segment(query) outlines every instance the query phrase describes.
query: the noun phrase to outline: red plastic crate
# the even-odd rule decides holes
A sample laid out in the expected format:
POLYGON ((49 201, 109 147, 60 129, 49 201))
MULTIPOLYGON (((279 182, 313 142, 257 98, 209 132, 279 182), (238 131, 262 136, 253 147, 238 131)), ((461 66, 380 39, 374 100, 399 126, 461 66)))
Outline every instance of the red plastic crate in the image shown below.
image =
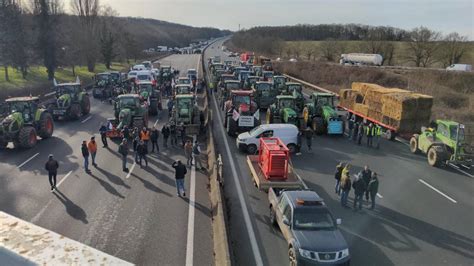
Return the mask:
POLYGON ((284 180, 288 178, 288 171, 289 151, 285 144, 278 138, 260 138, 259 161, 259 165, 264 175, 267 180, 284 180))

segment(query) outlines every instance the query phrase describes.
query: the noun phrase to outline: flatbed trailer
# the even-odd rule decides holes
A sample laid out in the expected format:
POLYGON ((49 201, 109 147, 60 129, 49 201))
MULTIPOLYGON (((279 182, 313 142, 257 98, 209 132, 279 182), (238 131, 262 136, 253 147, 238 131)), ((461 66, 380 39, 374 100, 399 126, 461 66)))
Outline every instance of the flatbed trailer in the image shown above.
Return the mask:
POLYGON ((290 163, 288 166, 288 176, 286 180, 267 180, 264 175, 258 163, 258 155, 247 155, 247 161, 254 184, 258 189, 263 191, 268 192, 269 188, 284 189, 303 189, 304 187, 300 179, 294 171, 290 163))

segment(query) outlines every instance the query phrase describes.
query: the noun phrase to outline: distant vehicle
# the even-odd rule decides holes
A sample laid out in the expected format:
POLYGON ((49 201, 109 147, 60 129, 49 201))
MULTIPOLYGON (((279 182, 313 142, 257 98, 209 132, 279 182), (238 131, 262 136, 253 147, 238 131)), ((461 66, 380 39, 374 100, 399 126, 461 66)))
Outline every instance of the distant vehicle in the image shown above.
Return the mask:
POLYGON ((127 79, 132 79, 137 77, 137 71, 130 71, 127 75, 127 79))
POLYGON ((196 69, 188 69, 187 72, 187 77, 191 80, 196 79, 198 74, 196 69))
POLYGON ((292 58, 288 60, 290 61, 288 62, 296 62, 298 61, 294 58, 292 58))
POLYGON ((342 234, 338 228, 342 221, 341 219, 334 219, 331 213, 322 199, 316 192, 307 190, 284 190, 269 188, 268 197, 270 204, 270 223, 275 226, 279 227, 283 236, 288 244, 288 252, 290 265, 349 265, 350 261, 350 255, 348 245, 342 234))
POLYGON ((472 71, 472 65, 468 64, 453 64, 446 68, 447 71, 463 71, 468 72, 472 71))
POLYGON ((145 66, 146 69, 151 70, 153 66, 151 61, 145 61, 141 63, 141 64, 145 66))
POLYGON ((156 82, 151 72, 152 71, 146 70, 144 71, 138 71, 137 74, 136 81, 139 82, 147 81, 152 82, 155 87, 156 83, 156 82))
POLYGON ((233 52, 232 52, 227 56, 230 57, 237 57, 237 54, 233 52))
POLYGON ((280 139, 287 146, 291 153, 296 153, 299 149, 298 140, 298 136, 299 130, 295 125, 291 124, 281 124, 264 124, 260 125, 249 131, 239 134, 236 140, 236 145, 240 151, 246 152, 250 154, 255 154, 260 148, 260 143, 259 141, 261 137, 276 137, 280 139))
POLYGON ((379 54, 372 54, 354 53, 350 53, 348 54, 341 54, 340 64, 343 65, 370 65, 381 66, 383 61, 383 57, 379 54))
POLYGON ((135 65, 132 67, 132 71, 133 70, 137 71, 146 70, 146 67, 142 64, 137 64, 139 65, 135 65))

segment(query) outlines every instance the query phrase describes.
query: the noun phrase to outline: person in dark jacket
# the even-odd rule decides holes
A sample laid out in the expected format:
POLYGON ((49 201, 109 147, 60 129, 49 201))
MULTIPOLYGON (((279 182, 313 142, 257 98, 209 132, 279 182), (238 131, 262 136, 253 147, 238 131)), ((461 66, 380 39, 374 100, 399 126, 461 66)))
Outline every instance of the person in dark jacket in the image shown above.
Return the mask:
POLYGON ((86 172, 90 172, 89 168, 88 170, 89 162, 89 151, 86 140, 85 142, 84 140, 81 147, 82 154, 84 159, 84 168, 86 172))
POLYGON ((144 167, 142 165, 142 160, 144 160, 147 168, 148 164, 148 163, 146 155, 148 154, 148 150, 147 146, 143 140, 140 140, 140 141, 137 147, 137 151, 139 158, 139 163, 140 167, 144 167))
POLYGON ((377 176, 378 175, 374 172, 372 172, 371 178, 368 185, 368 189, 367 190, 369 191, 371 200, 371 208, 369 209, 373 210, 375 207, 375 199, 378 192, 379 182, 377 176))
POLYGON ((59 166, 58 162, 54 159, 52 154, 50 154, 48 160, 45 165, 45 170, 49 171, 48 172, 49 182, 51 186, 51 191, 52 193, 55 189, 56 191, 56 182, 57 170, 59 167, 59 166))
POLYGON ((121 154, 122 158, 122 167, 124 172, 128 172, 128 168, 126 167, 128 152, 128 143, 126 138, 124 138, 119 146, 118 152, 121 154))
POLYGON ((335 193, 339 195, 340 195, 341 187, 340 189, 340 184, 342 173, 343 168, 344 168, 342 163, 340 163, 336 166, 335 177, 336 181, 335 188, 335 193))
POLYGON ((162 128, 161 133, 163 136, 163 145, 166 149, 168 140, 170 134, 170 130, 168 126, 168 124, 165 124, 162 128))
POLYGON ((186 196, 185 191, 184 182, 185 176, 187 172, 186 166, 182 164, 180 160, 176 160, 178 161, 173 162, 172 166, 175 170, 175 176, 177 192, 177 196, 181 196, 181 190, 182 192, 182 196, 184 197, 186 196))
POLYGON ((181 123, 179 131, 181 140, 182 142, 182 146, 184 147, 186 143, 187 138, 186 135, 186 128, 184 124, 182 123, 181 123))
POLYGON ((103 144, 103 148, 107 148, 108 146, 107 138, 106 134, 108 129, 107 128, 106 124, 102 124, 99 130, 99 132, 101 136, 101 140, 103 144))
POLYGON ((133 135, 132 145, 134 153, 135 158, 135 162, 138 163, 139 156, 138 153, 137 148, 139 144, 140 140, 139 133, 138 135, 138 130, 137 128, 133 130, 132 137, 133 135))
POLYGON ((305 129, 304 134, 306 141, 308 149, 309 152, 310 150, 311 152, 312 148, 311 149, 312 145, 313 131, 309 126, 305 129))
POLYGON ((121 132, 124 138, 128 140, 127 141, 131 140, 131 133, 127 125, 125 125, 122 130, 121 132))
POLYGON ((358 129, 357 144, 360 145, 361 145, 362 138, 364 134, 364 128, 365 128, 363 123, 361 122, 359 125, 358 129))
POLYGON ((350 140, 353 136, 352 135, 354 129, 355 121, 355 115, 352 115, 348 120, 348 137, 350 140))
POLYGON ((354 128, 352 138, 352 139, 355 143, 357 140, 359 127, 359 123, 357 122, 354 123, 354 128))
POLYGON ((341 190, 341 204, 343 207, 347 207, 347 201, 349 193, 351 189, 351 185, 352 185, 349 173, 348 171, 343 171, 343 175, 342 175, 340 184, 341 190))
POLYGON ((176 124, 172 121, 170 124, 170 134, 171 140, 170 138, 171 144, 172 146, 176 146, 177 144, 177 129, 176 124))
MULTIPOLYGON (((368 185, 369 182, 371 178, 372 172, 369 168, 368 165, 365 165, 363 170, 361 171, 361 175, 366 185, 368 185)), ((369 193, 367 189, 366 189, 365 193, 365 197, 368 202, 369 199, 369 193)))
POLYGON ((155 146, 158 154, 159 152, 159 148, 158 143, 159 133, 155 126, 151 132, 150 138, 152 145, 152 152, 155 152, 155 146))
POLYGON ((366 190, 367 186, 362 177, 361 174, 358 174, 356 179, 353 183, 352 186, 354 189, 354 194, 355 194, 353 207, 355 211, 356 210, 357 202, 359 203, 359 209, 362 209, 362 202, 364 193, 366 190))

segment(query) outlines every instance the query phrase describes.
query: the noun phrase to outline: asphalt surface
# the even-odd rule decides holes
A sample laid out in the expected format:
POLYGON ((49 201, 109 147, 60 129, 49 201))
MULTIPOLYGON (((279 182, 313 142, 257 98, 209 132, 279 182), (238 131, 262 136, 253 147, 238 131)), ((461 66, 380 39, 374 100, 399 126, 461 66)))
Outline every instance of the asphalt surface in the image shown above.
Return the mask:
MULTIPOLYGON (((176 194, 174 171, 170 164, 177 159, 185 160, 182 148, 175 147, 163 148, 161 134, 159 139, 160 153, 148 154, 149 167, 133 166, 133 152, 130 152, 128 168, 132 170, 130 174, 122 172, 118 144, 109 140, 109 149, 102 148, 98 131, 100 124, 113 115, 112 105, 93 99, 91 114, 76 121, 57 121, 53 138, 39 142, 37 146, 29 150, 17 150, 9 149, 0 152, 0 209, 8 213, 132 263, 140 265, 185 265, 187 261, 195 265, 212 265, 213 259, 210 203, 208 193, 208 179, 205 172, 195 171, 195 202, 191 201, 190 181, 191 171, 186 176, 186 198, 179 198, 176 194), (91 166, 92 174, 84 173, 82 155, 80 150, 81 140, 87 140, 94 134, 98 142, 97 169, 91 166), (59 162, 60 166, 58 174, 58 192, 51 193, 44 165, 50 152, 59 162)), ((170 64, 184 75, 188 68, 197 68, 200 55, 174 55, 160 60, 164 64, 170 64)), ((165 110, 157 116, 150 116, 149 127, 155 125, 160 129, 167 120, 168 114, 165 110)), ((166 106, 165 99, 162 106, 166 106)))
MULTIPOLYGON (((313 152, 303 147, 301 156, 292 156, 292 162, 298 173, 310 189, 314 190, 324 199, 334 216, 343 220, 340 228, 349 245, 352 265, 474 265, 474 211, 473 194, 474 190, 472 172, 463 173, 453 168, 433 168, 428 165, 424 156, 410 154, 407 144, 383 140, 379 150, 358 145, 344 137, 317 136, 312 140, 313 152), (340 161, 350 163, 353 167, 351 173, 356 173, 366 165, 379 174, 379 192, 376 209, 372 211, 367 209, 369 205, 365 203, 363 211, 355 211, 341 207, 339 199, 334 190, 335 181, 334 176, 335 167, 340 161)), ((245 154, 239 152, 235 144, 235 139, 226 135, 218 116, 214 115, 213 127, 218 153, 222 154, 224 163, 225 193, 229 222, 232 253, 236 265, 288 265, 288 247, 280 231, 270 226, 267 194, 257 190, 253 183, 247 166, 245 154)), ((206 52, 205 59, 219 54, 222 60, 228 59, 221 49, 222 40, 211 46, 206 52)), ((349 205, 352 206, 353 190, 349 197, 349 205)), ((213 112, 220 112, 212 102, 213 112)))

